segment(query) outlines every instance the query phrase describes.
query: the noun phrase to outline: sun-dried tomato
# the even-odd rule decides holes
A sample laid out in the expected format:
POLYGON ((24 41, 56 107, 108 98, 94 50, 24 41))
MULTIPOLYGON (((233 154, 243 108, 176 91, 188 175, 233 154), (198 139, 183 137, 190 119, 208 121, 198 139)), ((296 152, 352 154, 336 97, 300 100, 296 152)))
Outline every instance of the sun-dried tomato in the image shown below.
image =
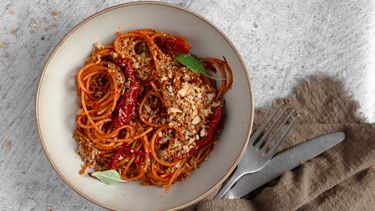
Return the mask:
POLYGON ((187 43, 183 40, 178 38, 162 37, 156 37, 154 40, 154 41, 159 48, 160 48, 163 53, 170 54, 178 55, 181 54, 188 54, 189 52, 189 47, 187 43))

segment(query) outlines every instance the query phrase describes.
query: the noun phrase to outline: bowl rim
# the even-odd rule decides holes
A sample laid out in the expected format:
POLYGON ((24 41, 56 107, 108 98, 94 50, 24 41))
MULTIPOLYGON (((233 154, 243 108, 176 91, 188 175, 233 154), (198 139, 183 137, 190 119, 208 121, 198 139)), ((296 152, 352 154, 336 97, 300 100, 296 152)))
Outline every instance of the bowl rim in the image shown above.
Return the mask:
POLYGON ((42 82, 48 66, 57 51, 64 43, 67 38, 89 21, 103 14, 119 8, 142 5, 154 5, 167 7, 191 14, 210 26, 221 36, 222 36, 232 49, 238 58, 246 76, 248 87, 250 91, 250 103, 249 107, 250 115, 249 126, 244 144, 235 161, 224 176, 213 186, 204 193, 185 203, 167 210, 177 210, 185 208, 194 204, 200 201, 216 190, 229 176, 242 158, 249 141, 253 125, 254 115, 254 101, 251 81, 249 76, 247 67, 242 57, 230 39, 217 27, 207 19, 195 12, 178 6, 173 4, 163 2, 151 1, 142 1, 138 2, 130 2, 118 4, 109 7, 94 13, 81 21, 71 29, 63 37, 53 49, 43 67, 38 83, 35 100, 35 118, 39 139, 43 147, 43 150, 53 168, 68 186, 85 199, 101 207, 112 210, 118 210, 92 198, 76 188, 64 175, 57 167, 51 158, 45 145, 39 121, 39 97, 42 82))

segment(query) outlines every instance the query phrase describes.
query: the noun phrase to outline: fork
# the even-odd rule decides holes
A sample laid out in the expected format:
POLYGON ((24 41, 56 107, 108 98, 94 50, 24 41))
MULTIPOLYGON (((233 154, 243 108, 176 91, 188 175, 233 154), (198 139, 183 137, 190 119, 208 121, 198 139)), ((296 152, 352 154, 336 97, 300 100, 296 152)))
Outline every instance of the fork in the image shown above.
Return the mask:
POLYGON ((233 185, 242 177, 247 174, 253 173, 258 171, 262 169, 270 160, 275 154, 280 145, 284 141, 294 125, 297 116, 295 110, 290 110, 280 107, 268 117, 263 124, 260 125, 254 132, 251 136, 247 147, 244 155, 231 177, 220 190, 216 195, 215 199, 223 198, 233 185), (288 121, 289 119, 289 125, 284 126, 288 121))

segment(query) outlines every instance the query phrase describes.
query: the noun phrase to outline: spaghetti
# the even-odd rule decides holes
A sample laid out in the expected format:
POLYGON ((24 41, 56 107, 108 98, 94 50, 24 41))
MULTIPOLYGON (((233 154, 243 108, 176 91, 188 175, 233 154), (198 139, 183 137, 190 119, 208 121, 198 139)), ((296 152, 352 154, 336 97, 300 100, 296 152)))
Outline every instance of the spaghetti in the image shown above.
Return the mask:
POLYGON ((84 161, 80 174, 84 174, 87 168, 91 168, 97 171, 113 169, 117 170, 124 181, 142 180, 144 185, 165 186, 167 192, 174 182, 187 178, 192 170, 196 168, 208 155, 212 149, 221 126, 221 122, 223 114, 223 95, 230 89, 232 82, 232 73, 227 61, 214 58, 199 58, 207 70, 220 73, 219 88, 215 88, 215 81, 202 74, 196 73, 175 61, 176 55, 189 53, 191 47, 187 40, 182 37, 149 29, 141 29, 118 34, 112 45, 96 44, 95 48, 85 64, 79 71, 76 77, 77 83, 77 91, 80 101, 80 106, 76 116, 76 122, 77 126, 74 132, 74 136, 78 143, 78 152, 84 161))

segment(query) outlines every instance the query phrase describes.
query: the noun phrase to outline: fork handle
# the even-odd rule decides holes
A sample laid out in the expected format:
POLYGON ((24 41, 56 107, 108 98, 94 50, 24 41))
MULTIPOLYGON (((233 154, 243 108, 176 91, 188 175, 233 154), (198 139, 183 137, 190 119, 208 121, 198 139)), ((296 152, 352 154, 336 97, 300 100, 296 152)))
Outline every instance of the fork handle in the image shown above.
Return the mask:
POLYGON ((239 171, 235 171, 235 172, 227 182, 226 181, 223 187, 221 187, 220 191, 216 194, 215 199, 220 199, 224 197, 225 195, 232 187, 241 177, 245 175, 244 173, 239 173, 239 171))

